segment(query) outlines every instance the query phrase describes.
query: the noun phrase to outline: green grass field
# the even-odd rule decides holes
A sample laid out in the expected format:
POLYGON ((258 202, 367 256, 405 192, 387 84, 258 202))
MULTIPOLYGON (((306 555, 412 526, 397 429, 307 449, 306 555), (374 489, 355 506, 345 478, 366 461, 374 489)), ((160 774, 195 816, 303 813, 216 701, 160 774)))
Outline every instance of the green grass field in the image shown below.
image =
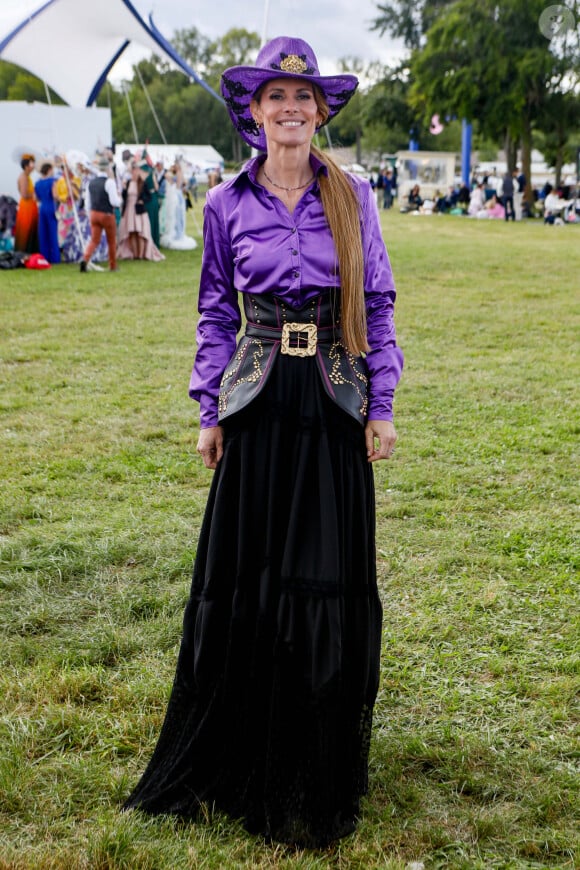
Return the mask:
POLYGON ((122 263, 119 274, 81 274, 71 265, 44 272, 0 272, 0 480, 0 870, 155 870, 243 868, 404 868, 417 861, 429 868, 580 868, 578 501, 578 359, 580 229, 440 217, 416 218, 391 212, 382 217, 399 292, 397 324, 407 363, 395 403, 399 441, 393 461, 377 466, 379 575, 384 607, 384 653, 371 756, 371 785, 358 833, 323 852, 266 846, 223 817, 188 825, 119 813, 118 806, 147 762, 160 726, 173 672, 199 527, 211 476, 195 453, 197 408, 186 395, 194 347, 200 252, 169 252, 165 263, 122 263))

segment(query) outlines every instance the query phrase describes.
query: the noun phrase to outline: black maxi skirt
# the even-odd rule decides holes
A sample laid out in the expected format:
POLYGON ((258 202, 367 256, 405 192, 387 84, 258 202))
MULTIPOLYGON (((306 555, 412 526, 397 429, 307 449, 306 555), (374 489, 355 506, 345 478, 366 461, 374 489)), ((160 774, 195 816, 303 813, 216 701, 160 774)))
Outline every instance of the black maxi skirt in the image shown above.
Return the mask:
POLYGON ((332 403, 322 388, 315 358, 278 357, 263 392, 247 407, 224 422, 225 454, 215 472, 202 525, 175 678, 162 731, 148 767, 124 807, 195 818, 202 804, 241 819, 247 830, 273 840, 308 847, 323 847, 355 830, 360 798, 367 788, 367 766, 373 706, 378 688, 382 611, 376 583, 374 482, 366 454, 363 427, 332 403))

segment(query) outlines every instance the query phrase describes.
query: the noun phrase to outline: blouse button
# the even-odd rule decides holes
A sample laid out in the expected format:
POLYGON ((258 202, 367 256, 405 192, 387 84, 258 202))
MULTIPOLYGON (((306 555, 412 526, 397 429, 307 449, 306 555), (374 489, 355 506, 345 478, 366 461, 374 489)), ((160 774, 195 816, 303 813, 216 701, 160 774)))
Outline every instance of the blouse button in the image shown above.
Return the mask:
POLYGON ((296 227, 292 227, 291 231, 293 234, 297 232, 296 227))
POLYGON ((299 276, 299 272, 295 270, 293 273, 293 277, 296 278, 300 277, 299 276))
POLYGON ((295 256, 299 253, 298 252, 296 249, 291 249, 293 250, 291 252, 293 256, 295 256))

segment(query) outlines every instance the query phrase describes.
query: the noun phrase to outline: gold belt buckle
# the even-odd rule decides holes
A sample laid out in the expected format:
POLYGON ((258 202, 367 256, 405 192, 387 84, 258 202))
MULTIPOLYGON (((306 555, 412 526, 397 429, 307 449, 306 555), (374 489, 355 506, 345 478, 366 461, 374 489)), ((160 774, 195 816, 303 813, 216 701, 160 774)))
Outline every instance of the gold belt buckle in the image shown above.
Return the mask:
POLYGON ((317 341, 317 324, 289 322, 291 323, 283 323, 281 339, 281 353, 293 356, 303 357, 314 356, 316 353, 317 341), (301 334, 297 338, 297 344, 290 346, 290 337, 292 333, 297 333, 306 335, 306 345, 301 345, 301 334))

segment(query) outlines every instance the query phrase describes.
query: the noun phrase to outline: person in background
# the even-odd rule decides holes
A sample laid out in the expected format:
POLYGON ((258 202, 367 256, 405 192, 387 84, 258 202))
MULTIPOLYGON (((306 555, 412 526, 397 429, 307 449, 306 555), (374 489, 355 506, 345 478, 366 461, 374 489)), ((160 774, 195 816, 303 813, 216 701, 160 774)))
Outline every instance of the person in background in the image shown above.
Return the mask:
POLYGON ((190 177, 188 184, 188 190, 194 202, 197 203, 198 199, 198 185, 196 173, 195 168, 190 177))
POLYGON ((23 154, 20 163, 22 170, 17 181, 17 185, 20 198, 14 228, 14 247, 17 252, 32 253, 38 251, 38 208, 34 193, 34 186, 31 175, 35 168, 35 157, 31 154, 23 154))
POLYGON ((408 210, 410 211, 419 210, 423 204, 423 199, 420 194, 420 189, 419 185, 414 185, 411 189, 408 195, 408 210))
POLYGON ((354 830, 368 779, 368 756, 381 653, 381 605, 376 579, 373 462, 392 456, 396 435, 392 419, 393 394, 403 366, 393 320, 395 286, 369 181, 346 172, 312 142, 318 128, 335 116, 355 92, 358 80, 352 75, 321 76, 312 47, 300 38, 278 37, 262 47, 255 66, 232 67, 222 74, 222 92, 235 127, 249 145, 260 152, 235 177, 207 191, 204 218, 204 246, 199 295, 198 349, 190 383, 190 396, 201 403, 198 449, 206 467, 215 471, 199 541, 174 684, 161 734, 148 768, 124 808, 196 818, 207 805, 241 820, 248 830, 267 839, 320 849, 354 830), (246 332, 238 340, 244 307, 246 332))
POLYGON ((509 170, 503 175, 502 195, 501 199, 503 204, 505 221, 508 222, 511 216, 512 221, 515 221, 514 196, 514 188, 518 184, 514 185, 514 179, 512 174, 509 170))
MULTIPOLYGON (((477 217, 484 211, 485 207, 486 199, 484 183, 482 182, 474 187, 470 195, 469 205, 467 214, 471 217, 477 217)), ((487 214, 482 215, 487 217, 487 214)))
POLYGON ((212 169, 208 174, 208 190, 216 186, 222 182, 222 178, 221 173, 219 166, 212 169))
POLYGON ((447 213, 457 206, 458 198, 458 192, 454 186, 450 186, 446 195, 439 193, 435 195, 435 211, 439 213, 447 213))
POLYGON ((165 195, 165 189, 166 169, 162 160, 158 160, 155 164, 154 174, 157 184, 158 197, 161 201, 165 195))
POLYGON ((96 162, 97 176, 90 181, 88 185, 85 205, 88 211, 91 229, 91 239, 85 250, 80 263, 80 272, 86 272, 92 256, 100 242, 103 232, 107 238, 110 271, 117 272, 117 251, 116 224, 114 211, 121 203, 117 190, 116 183, 111 173, 111 165, 109 159, 103 155, 99 155, 96 162))
POLYGON ((470 189, 468 185, 464 183, 462 183, 458 191, 456 205, 463 210, 461 211, 467 212, 469 206, 470 200, 470 189))
POLYGON ((383 209, 391 209, 393 202, 393 198, 394 180, 392 168, 388 168, 384 177, 383 196, 383 209))
POLYGON ((485 206, 481 213, 476 216, 481 217, 486 217, 489 219, 505 219, 505 207, 499 200, 496 194, 493 194, 491 198, 486 201, 485 206))
POLYGON ((132 168, 134 161, 133 155, 129 149, 124 149, 122 153, 122 170, 117 174, 118 188, 120 196, 126 185, 130 180, 132 175, 132 168))
POLYGON ((79 236, 75 214, 75 208, 78 216, 81 196, 81 177, 70 168, 65 158, 61 157, 60 165, 61 173, 56 182, 55 186, 57 205, 58 239, 62 262, 78 262, 82 254, 84 247, 82 240, 79 236))
POLYGON ((155 164, 153 173, 157 189, 157 196, 159 211, 160 231, 160 238, 162 233, 161 222, 161 214, 167 187, 167 180, 166 182, 167 171, 162 160, 157 160, 155 164))
POLYGON ((181 162, 177 161, 168 170, 165 177, 166 185, 166 192, 161 209, 160 217, 161 239, 161 247, 179 250, 191 250, 197 246, 196 240, 186 234, 186 219, 185 184, 181 162))
POLYGON ((158 249, 160 245, 160 218, 159 214, 160 206, 158 192, 158 184, 156 175, 145 154, 138 165, 143 175, 143 181, 146 194, 144 199, 146 210, 149 220, 151 237, 156 248, 158 249))
POLYGON ((35 194, 39 204, 38 233, 39 250, 48 262, 52 264, 60 263, 61 259, 58 235, 58 223, 56 215, 56 181, 54 177, 54 164, 50 161, 46 161, 41 164, 40 171, 41 178, 35 183, 35 194))
POLYGON ((164 260, 165 258, 153 241, 148 210, 150 195, 146 182, 148 174, 135 160, 131 168, 131 175, 124 187, 122 199, 122 214, 119 232, 118 259, 142 259, 156 261, 164 260))
POLYGON ((525 187, 525 179, 522 175, 522 182, 523 186, 520 190, 520 183, 519 178, 520 176, 518 167, 516 166, 513 172, 514 196, 514 204, 515 220, 520 221, 522 218, 522 206, 525 187))
POLYGON ((384 199, 384 194, 385 182, 386 178, 384 168, 380 167, 378 171, 376 183, 375 188, 375 195, 377 204, 379 207, 384 199))

